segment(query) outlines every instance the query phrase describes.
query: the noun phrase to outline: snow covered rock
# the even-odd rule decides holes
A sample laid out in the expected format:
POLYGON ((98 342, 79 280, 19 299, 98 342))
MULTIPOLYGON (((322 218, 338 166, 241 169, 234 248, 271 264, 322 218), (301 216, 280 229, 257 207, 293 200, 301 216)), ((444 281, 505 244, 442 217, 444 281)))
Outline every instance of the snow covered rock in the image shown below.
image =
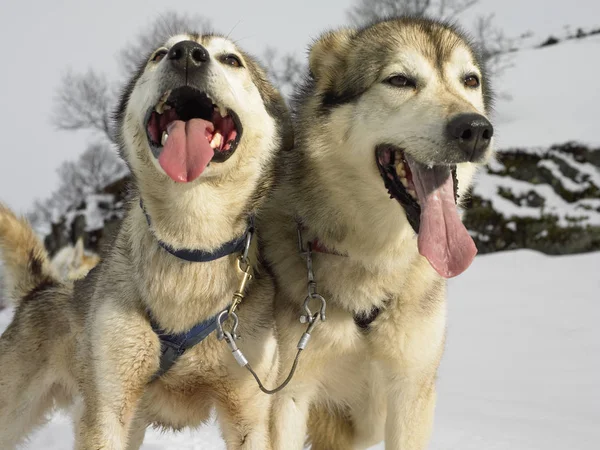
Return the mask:
POLYGON ((600 148, 594 149, 572 142, 547 148, 510 149, 498 152, 497 160, 490 164, 486 172, 480 175, 475 183, 465 216, 465 222, 481 253, 520 248, 530 248, 549 254, 570 254, 600 249, 600 148))

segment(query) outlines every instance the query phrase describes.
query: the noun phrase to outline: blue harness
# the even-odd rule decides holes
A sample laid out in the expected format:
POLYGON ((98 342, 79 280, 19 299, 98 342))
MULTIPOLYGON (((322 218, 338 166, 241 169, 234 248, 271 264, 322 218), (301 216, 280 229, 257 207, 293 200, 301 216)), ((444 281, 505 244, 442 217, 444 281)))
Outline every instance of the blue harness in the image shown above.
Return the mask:
MULTIPOLYGON (((183 353, 188 349, 193 347, 201 342, 205 339, 217 329, 219 312, 218 314, 196 325, 189 330, 185 332, 177 334, 168 334, 162 329, 154 319, 150 320, 153 331, 157 334, 161 343, 161 348, 160 369, 153 375, 153 380, 158 378, 165 374, 176 362, 183 353)), ((228 318, 226 313, 224 319, 228 318)))
MULTIPOLYGON (((152 380, 159 378, 169 370, 186 350, 200 343, 213 333, 218 328, 218 318, 222 311, 184 332, 176 334, 170 334, 164 331, 153 318, 151 312, 148 311, 152 328, 159 338, 161 345, 160 369, 154 374, 152 380)), ((169 245, 157 239, 159 245, 170 254, 180 259, 190 262, 207 262, 216 260, 234 253, 244 253, 248 237, 254 230, 254 218, 250 215, 248 227, 242 236, 225 243, 214 251, 210 252, 199 250, 190 250, 186 249, 176 250, 169 245)), ((146 217, 149 226, 151 227, 151 220, 144 207, 142 200, 140 198, 140 205, 146 217)), ((227 314, 225 314, 223 320, 227 320, 227 314)))

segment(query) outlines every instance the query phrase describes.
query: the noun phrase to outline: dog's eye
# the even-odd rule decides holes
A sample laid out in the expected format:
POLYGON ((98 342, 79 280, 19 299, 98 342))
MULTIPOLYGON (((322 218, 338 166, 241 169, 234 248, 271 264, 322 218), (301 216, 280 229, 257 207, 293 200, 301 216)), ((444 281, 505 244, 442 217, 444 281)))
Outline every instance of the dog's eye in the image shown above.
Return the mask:
POLYGON ((385 80, 385 82, 395 87, 416 87, 416 82, 413 80, 403 75, 393 75, 385 80))
POLYGON ((243 67, 240 58, 233 54, 227 54, 222 56, 221 61, 222 63, 238 68, 243 67))
POLYGON ((153 62, 160 62, 167 54, 167 50, 165 49, 160 49, 154 54, 151 60, 153 62))
POLYGON ((475 75, 469 75, 465 77, 464 81, 464 85, 467 87, 471 88, 475 88, 479 87, 480 83, 479 78, 475 75))

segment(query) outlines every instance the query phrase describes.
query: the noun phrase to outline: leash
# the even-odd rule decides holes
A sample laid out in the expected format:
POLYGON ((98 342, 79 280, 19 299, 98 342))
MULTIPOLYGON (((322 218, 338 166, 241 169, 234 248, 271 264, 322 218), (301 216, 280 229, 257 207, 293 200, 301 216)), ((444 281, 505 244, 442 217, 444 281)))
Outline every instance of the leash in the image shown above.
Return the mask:
POLYGON ((234 299, 231 307, 220 314, 217 320, 217 338, 226 342, 238 364, 248 370, 252 375, 263 393, 272 395, 284 389, 291 381, 298 367, 300 355, 309 343, 312 333, 317 324, 326 320, 326 299, 317 292, 317 286, 314 276, 312 265, 312 242, 308 242, 306 248, 304 248, 300 224, 297 229, 299 251, 305 258, 307 267, 308 279, 307 289, 308 293, 303 306, 304 313, 300 318, 300 323, 308 323, 307 329, 302 335, 297 345, 297 351, 294 361, 287 377, 280 385, 273 389, 266 388, 242 352, 237 346, 235 342, 239 337, 237 333, 239 318, 234 310, 244 298, 247 281, 247 277, 252 277, 248 272, 249 266, 247 259, 247 251, 243 253, 239 260, 239 268, 244 274, 239 288, 234 295, 234 299), (223 324, 225 315, 232 318, 233 324, 229 332, 224 329, 223 324), (317 300, 320 304, 320 309, 313 314, 309 307, 312 300, 317 300))
MULTIPOLYGON (((237 262, 238 269, 241 275, 240 284, 234 293, 229 307, 203 322, 196 325, 186 332, 175 334, 168 334, 157 324, 148 310, 151 326, 161 342, 161 354, 159 370, 152 377, 151 382, 164 375, 188 349, 193 347, 207 338, 216 330, 218 341, 225 341, 238 365, 246 368, 254 378, 263 393, 272 395, 284 389, 291 381, 297 370, 301 353, 307 347, 314 329, 318 323, 326 321, 326 299, 318 293, 312 265, 312 251, 325 251, 316 240, 307 242, 306 249, 303 244, 301 224, 297 227, 298 248, 306 261, 308 282, 307 287, 308 294, 303 305, 304 314, 300 316, 300 322, 309 324, 297 343, 297 352, 288 376, 280 385, 273 389, 266 388, 236 343, 241 338, 237 333, 240 318, 235 311, 245 297, 248 284, 252 278, 249 252, 255 230, 252 215, 244 235, 226 243, 213 252, 198 250, 176 250, 157 238, 158 244, 169 253, 178 258, 190 262, 209 262, 235 253, 240 252, 237 262), (319 311, 313 313, 310 308, 310 304, 314 299, 320 303, 319 311), (224 324, 230 318, 233 322, 229 331, 225 329, 224 324)), ((140 205, 151 230, 151 220, 140 197, 140 205)))

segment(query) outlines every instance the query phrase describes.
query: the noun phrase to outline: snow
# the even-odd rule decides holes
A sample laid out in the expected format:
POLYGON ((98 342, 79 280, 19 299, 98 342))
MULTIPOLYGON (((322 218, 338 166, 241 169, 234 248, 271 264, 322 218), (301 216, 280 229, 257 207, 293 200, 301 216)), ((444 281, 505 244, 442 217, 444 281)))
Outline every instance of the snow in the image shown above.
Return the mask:
POLYGON ((90 194, 85 197, 85 209, 71 211, 65 214, 66 221, 65 225, 66 229, 70 229, 73 221, 78 216, 82 214, 84 215, 86 222, 85 231, 90 232, 103 228, 105 219, 107 214, 106 207, 102 209, 101 204, 110 205, 114 202, 114 196, 110 194, 90 194))
POLYGON ((556 45, 537 49, 525 49, 509 55, 512 66, 493 80, 494 88, 501 94, 507 94, 510 98, 505 98, 501 95, 495 108, 494 121, 497 148, 549 146, 575 140, 593 146, 600 146, 600 134, 598 130, 598 116, 600 112, 600 91, 597 87, 600 65, 600 35, 562 42, 556 45))
POLYGON ((582 192, 590 187, 590 183, 586 181, 581 183, 576 182, 565 176, 560 169, 559 165, 555 161, 549 160, 543 160, 538 163, 538 168, 544 168, 551 172, 552 176, 557 179, 558 179, 564 189, 573 192, 582 192))
MULTIPOLYGON (((450 280, 448 305, 449 313, 447 346, 439 373, 436 418, 430 450, 595 450, 600 437, 598 422, 600 415, 600 327, 596 326, 600 315, 600 252, 573 256, 550 257, 527 249, 509 252, 478 256, 470 269, 458 278, 450 280)), ((142 450, 225 450, 217 426, 213 423, 198 430, 163 434, 149 429, 142 450)), ((26 449, 33 450, 60 450, 72 448, 72 425, 67 417, 57 414, 49 424, 35 434, 26 449)), ((9 323, 11 312, 4 311, 0 313, 0 330, 9 323)), ((384 450, 381 443, 372 450, 384 450)))
POLYGON ((587 209, 587 206, 596 204, 592 199, 570 203, 557 194, 551 186, 546 184, 535 184, 506 177, 489 174, 482 174, 477 180, 473 189, 473 193, 490 201, 494 210, 501 214, 506 218, 514 217, 525 218, 523 217, 538 218, 550 215, 555 216, 559 219, 558 223, 561 227, 565 227, 576 222, 580 225, 600 226, 600 211, 587 209), (544 207, 542 208, 519 205, 497 194, 500 188, 510 190, 514 196, 519 197, 524 196, 530 192, 534 192, 544 199, 544 207))
POLYGON ((567 154, 553 150, 549 152, 549 155, 560 159, 569 165, 574 169, 585 175, 586 175, 588 181, 589 181, 600 188, 600 169, 597 167, 589 163, 583 163, 579 162, 574 159, 573 155, 567 154))

